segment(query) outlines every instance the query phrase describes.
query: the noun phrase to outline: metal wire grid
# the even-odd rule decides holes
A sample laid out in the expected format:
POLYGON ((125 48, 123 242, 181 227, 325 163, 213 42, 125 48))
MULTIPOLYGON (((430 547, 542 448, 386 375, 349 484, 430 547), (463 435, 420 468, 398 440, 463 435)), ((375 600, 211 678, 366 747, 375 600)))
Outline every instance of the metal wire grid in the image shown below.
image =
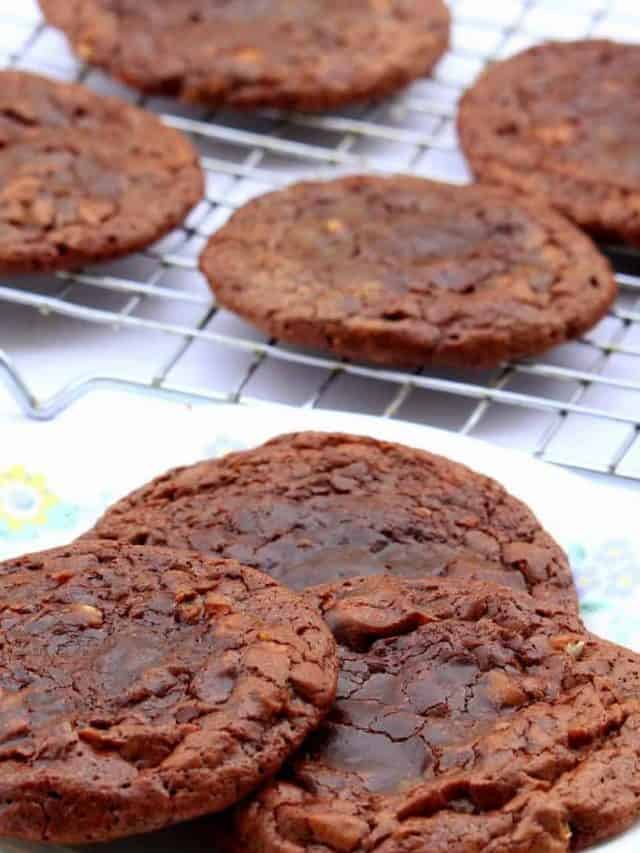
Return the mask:
MULTIPOLYGON (((202 280, 185 287, 181 275, 195 277, 198 252, 207 238, 246 198, 301 177, 332 175, 341 171, 399 171, 464 180, 467 176, 454 133, 456 99, 485 63, 548 37, 636 34, 640 40, 640 20, 633 1, 595 0, 567 2, 560 13, 551 0, 515 0, 489 4, 479 12, 475 0, 455 0, 451 3, 455 24, 453 48, 430 80, 420 81, 393 102, 332 115, 313 116, 265 111, 252 117, 224 113, 207 114, 148 99, 144 105, 161 113, 166 123, 189 133, 200 147, 208 181, 207 197, 180 229, 139 257, 134 274, 120 274, 117 267, 41 280, 0 283, 0 301, 34 310, 51 318, 67 318, 104 327, 115 350, 125 329, 141 339, 156 332, 170 336, 173 344, 153 366, 153 377, 145 382, 127 380, 110 369, 110 348, 100 373, 66 382, 45 400, 39 400, 12 361, 10 352, 0 353, 0 361, 11 390, 24 410, 33 417, 52 417, 92 387, 107 385, 184 396, 196 400, 252 401, 257 378, 266 372, 287 384, 287 369, 297 368, 307 379, 295 403, 309 407, 362 408, 380 415, 441 423, 437 402, 465 401, 455 426, 461 433, 493 436, 489 425, 498 421, 517 446, 524 425, 536 433, 527 448, 539 456, 558 463, 640 480, 640 254, 628 248, 613 249, 622 296, 608 318, 592 334, 544 359, 508 365, 488 374, 385 370, 339 361, 265 340, 247 328, 224 333, 215 322, 221 314, 202 280), (186 386, 175 379, 193 349, 204 345, 233 358, 232 385, 223 389, 206 381, 186 386), (599 435, 606 426, 606 446, 593 457, 568 453, 568 447, 590 443, 591 431, 599 435), (333 393, 344 382, 357 381, 362 406, 354 405, 347 392, 333 393)), ((20 31, 19 48, 10 51, 5 64, 76 78, 102 89, 111 85, 100 75, 77 64, 63 49, 58 37, 35 17, 30 6, 21 18, 11 3, 0 1, 0 7, 20 31)))

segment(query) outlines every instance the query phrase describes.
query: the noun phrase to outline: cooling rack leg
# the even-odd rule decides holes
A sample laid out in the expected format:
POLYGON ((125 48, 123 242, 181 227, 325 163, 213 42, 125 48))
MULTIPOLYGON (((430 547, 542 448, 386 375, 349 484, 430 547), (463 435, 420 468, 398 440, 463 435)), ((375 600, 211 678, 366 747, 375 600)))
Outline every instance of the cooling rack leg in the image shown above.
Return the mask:
POLYGON ((19 408, 27 417, 42 421, 53 420, 76 401, 92 392, 100 390, 112 390, 146 396, 156 399, 161 398, 189 405, 199 405, 229 403, 231 399, 228 394, 216 392, 208 392, 205 397, 202 393, 181 388, 161 385, 153 386, 123 378, 92 376, 83 377, 71 382, 47 399, 39 400, 33 394, 15 366, 2 350, 0 350, 0 382, 4 382, 19 408))
POLYGON ((38 417, 38 402, 21 377, 17 369, 4 352, 0 349, 0 377, 4 382, 17 404, 24 414, 31 417, 38 417))
POLYGON ((92 386, 91 381, 81 380, 71 383, 56 394, 46 400, 39 401, 31 391, 16 367, 4 352, 0 349, 0 381, 3 381, 22 412, 28 417, 38 420, 52 420, 78 398, 84 395, 92 386))

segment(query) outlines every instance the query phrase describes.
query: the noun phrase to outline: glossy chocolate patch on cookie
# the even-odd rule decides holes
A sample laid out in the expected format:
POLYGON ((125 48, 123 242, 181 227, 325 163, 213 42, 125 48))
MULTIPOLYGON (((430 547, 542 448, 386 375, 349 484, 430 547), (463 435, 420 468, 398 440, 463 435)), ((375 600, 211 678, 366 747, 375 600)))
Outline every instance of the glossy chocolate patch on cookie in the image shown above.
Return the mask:
POLYGON ((640 244, 640 45, 622 44, 601 40, 587 40, 570 43, 550 43, 536 46, 502 62, 493 63, 462 99, 459 117, 459 130, 463 148, 476 175, 481 179, 506 185, 545 199, 584 228, 600 236, 640 244))
POLYGON ((277 769, 327 713, 335 694, 337 667, 334 641, 314 608, 264 574, 229 561, 213 560, 192 553, 97 542, 82 543, 1 563, 0 567, 0 834, 35 841, 82 843, 102 841, 152 830, 230 806, 277 769))
POLYGON ((507 190, 478 185, 456 186, 405 176, 386 177, 360 176, 326 182, 302 183, 251 201, 212 237, 199 262, 219 302, 270 335, 288 342, 331 351, 340 356, 392 366, 413 367, 429 364, 478 367, 540 353, 586 331, 605 315, 617 292, 611 268, 589 239, 555 211, 507 190))
POLYGON ((184 135, 163 125, 155 116, 113 98, 106 98, 78 85, 58 82, 26 72, 4 71, 0 73, 0 272, 10 274, 75 268, 87 263, 113 258, 147 247, 180 223, 202 194, 204 186, 196 151, 184 135))
POLYGON ((291 587, 300 589, 348 577, 386 573, 416 577, 439 575, 485 580, 509 585, 538 597, 548 597, 576 610, 577 598, 566 556, 527 507, 493 481, 447 459, 404 446, 356 436, 319 433, 283 435, 258 448, 168 472, 112 506, 87 536, 197 550, 235 559, 266 572, 291 587))
POLYGON ((326 618, 340 646, 341 670, 337 701, 328 719, 280 774, 237 812, 237 850, 246 853, 424 853, 560 853, 605 839, 626 828, 640 812, 640 656, 585 633, 577 617, 541 607, 530 598, 493 585, 430 580, 404 581, 393 578, 366 578, 307 592, 326 618))
POLYGON ((268 106, 317 111, 368 98, 381 98, 428 72, 447 47, 449 39, 449 12, 441 0, 294 0, 116 0, 40 0, 40 5, 49 22, 63 30, 81 59, 102 67, 142 91, 177 95, 187 100, 245 108, 268 106))

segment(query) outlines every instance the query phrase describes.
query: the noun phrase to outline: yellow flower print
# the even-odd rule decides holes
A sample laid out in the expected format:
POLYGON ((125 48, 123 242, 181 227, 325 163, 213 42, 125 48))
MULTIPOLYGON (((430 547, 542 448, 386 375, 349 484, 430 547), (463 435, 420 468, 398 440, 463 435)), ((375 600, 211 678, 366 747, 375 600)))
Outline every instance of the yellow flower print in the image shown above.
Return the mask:
POLYGON ((11 536, 35 528, 49 526, 53 520, 59 516, 59 511, 62 507, 61 499, 49 490, 45 477, 39 474, 31 474, 21 465, 16 465, 0 473, 0 531, 11 536))

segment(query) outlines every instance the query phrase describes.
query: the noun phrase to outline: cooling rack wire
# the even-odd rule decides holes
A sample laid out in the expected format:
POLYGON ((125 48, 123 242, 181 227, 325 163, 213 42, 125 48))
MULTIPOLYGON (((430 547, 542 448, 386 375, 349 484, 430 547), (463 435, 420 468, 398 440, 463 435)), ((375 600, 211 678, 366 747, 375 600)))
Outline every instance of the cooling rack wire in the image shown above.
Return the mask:
POLYGON ((431 78, 420 80, 390 102, 317 117, 266 111, 250 116, 221 111, 210 113, 157 98, 143 99, 75 61, 61 36, 43 24, 34 0, 0 0, 0 64, 84 82, 99 91, 117 94, 159 113, 167 123, 190 134, 200 149, 207 178, 207 195, 180 228, 145 252, 79 273, 0 281, 0 374, 15 401, 29 416, 50 419, 91 389, 107 386, 198 401, 269 402, 352 411, 425 423, 519 448, 555 463, 640 482, 640 253, 624 247, 605 247, 616 267, 621 296, 608 316, 584 339, 555 349, 545 357, 481 372, 427 370, 409 373, 344 362, 269 340, 215 304, 196 267, 198 255, 208 237, 247 199, 296 179, 362 171, 407 172, 444 180, 463 181, 469 177, 455 134, 456 102, 484 65, 545 39, 600 36, 640 42, 640 7, 636 0, 473 0, 450 1, 455 22, 452 47, 431 78))

